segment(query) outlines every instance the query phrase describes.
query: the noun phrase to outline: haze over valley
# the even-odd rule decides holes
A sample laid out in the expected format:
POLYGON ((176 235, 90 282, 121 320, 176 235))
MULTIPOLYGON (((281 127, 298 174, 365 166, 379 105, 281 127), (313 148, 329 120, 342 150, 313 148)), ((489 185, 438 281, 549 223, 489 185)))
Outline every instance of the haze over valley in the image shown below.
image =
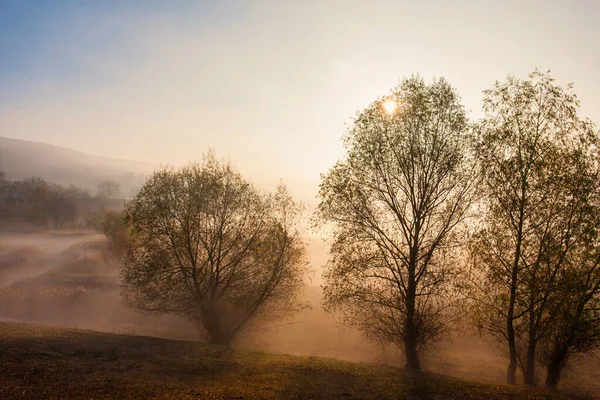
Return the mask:
POLYGON ((0 399, 490 399, 600 400, 600 28, 600 4, 592 1, 433 1, 425 3, 391 0, 128 2, 0 0, 0 399))

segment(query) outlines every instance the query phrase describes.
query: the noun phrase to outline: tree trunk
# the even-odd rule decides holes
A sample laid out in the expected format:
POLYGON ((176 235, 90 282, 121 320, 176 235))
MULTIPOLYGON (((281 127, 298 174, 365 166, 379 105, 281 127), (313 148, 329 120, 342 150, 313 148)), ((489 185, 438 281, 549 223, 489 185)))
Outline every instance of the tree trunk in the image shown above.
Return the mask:
POLYGON ((522 243, 523 211, 523 202, 521 202, 520 211, 519 225, 517 233, 517 240, 514 260, 511 273, 510 290, 509 303, 507 315, 507 335, 509 350, 509 365, 507 371, 507 383, 512 385, 516 384, 517 354, 514 325, 514 317, 518 279, 518 270, 522 243))
POLYGON ((528 342, 527 355, 525 370, 524 379, 524 383, 529 386, 535 386, 535 359, 536 345, 535 340, 530 337, 528 342))
POLYGON ((417 349, 417 338, 415 326, 414 321, 414 309, 413 312, 408 312, 407 316, 405 338, 405 346, 406 368, 413 371, 420 371, 420 364, 417 349))
MULTIPOLYGON (((406 335, 405 340, 405 348, 406 364, 406 368, 412 371, 419 371, 421 370, 419 358, 417 350, 416 341, 416 335, 409 330, 406 335)), ((414 333, 414 326, 412 330, 414 333)))
POLYGON ((545 387, 550 390, 556 390, 561 374, 563 368, 566 363, 567 353, 566 348, 560 348, 562 349, 555 350, 552 355, 551 360, 547 367, 547 371, 546 378, 545 387))
POLYGON ((533 310, 531 308, 530 313, 528 335, 528 340, 527 355, 525 369, 524 380, 526 385, 531 386, 535 386, 535 367, 536 341, 536 334, 535 319, 533 310))
POLYGON ((411 246, 409 256, 408 275, 406 295, 406 317, 404 337, 406 364, 406 368, 412 371, 420 371, 420 364, 417 349, 417 342, 418 338, 417 328, 415 319, 416 297, 416 279, 417 263, 418 241, 420 229, 420 225, 418 220, 415 227, 414 241, 411 246))
POLYGON ((546 389, 553 391, 555 391, 557 388, 558 383, 560 378, 561 368, 557 365, 551 364, 548 366, 545 385, 546 389))
MULTIPOLYGON (((512 385, 516 384, 517 355, 514 326, 514 312, 516 292, 516 278, 513 278, 512 280, 508 311, 507 316, 507 335, 509 350, 509 363, 507 371, 507 383, 512 385)), ((515 269, 513 272, 513 277, 517 274, 515 269)))
POLYGON ((417 349, 417 331, 415 321, 415 313, 416 291, 414 280, 414 274, 409 274, 409 278, 406 302, 407 310, 404 342, 405 346, 406 368, 412 371, 420 371, 420 364, 417 349))
POLYGON ((229 345, 231 341, 231 336, 227 334, 223 328, 219 317, 217 311, 212 310, 205 313, 205 317, 203 322, 203 326, 209 335, 209 339, 211 344, 222 345, 229 345))

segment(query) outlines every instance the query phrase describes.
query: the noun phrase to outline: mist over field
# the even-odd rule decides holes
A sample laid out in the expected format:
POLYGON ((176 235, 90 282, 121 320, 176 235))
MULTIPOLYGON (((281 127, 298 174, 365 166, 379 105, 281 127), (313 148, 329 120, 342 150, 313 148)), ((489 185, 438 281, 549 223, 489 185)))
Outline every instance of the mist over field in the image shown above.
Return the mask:
MULTIPOLYGON (((107 241, 103 235, 93 232, 47 232, 37 230, 29 233, 1 232, 0 238, 0 321, 23 322, 73 327, 108 332, 194 341, 201 340, 196 326, 184 319, 172 316, 150 316, 140 314, 124 306, 121 301, 118 271, 106 264, 101 252, 107 241)), ((315 269, 310 285, 302 293, 312 307, 287 320, 256 326, 233 343, 236 347, 303 356, 324 357, 363 363, 403 365, 403 356, 393 347, 366 338, 358 331, 343 325, 340 319, 322 310, 321 271, 327 257, 327 244, 321 239, 307 239, 309 259, 315 269)), ((504 381, 506 359, 502 348, 492 340, 480 337, 466 319, 462 326, 429 349, 424 358, 424 365, 427 370, 462 378, 475 379, 483 382, 500 383, 504 381)), ((586 357, 575 369, 569 371, 564 383, 565 390, 580 392, 583 385, 587 388, 583 392, 588 394, 600 389, 597 383, 599 362, 597 358, 586 357)))

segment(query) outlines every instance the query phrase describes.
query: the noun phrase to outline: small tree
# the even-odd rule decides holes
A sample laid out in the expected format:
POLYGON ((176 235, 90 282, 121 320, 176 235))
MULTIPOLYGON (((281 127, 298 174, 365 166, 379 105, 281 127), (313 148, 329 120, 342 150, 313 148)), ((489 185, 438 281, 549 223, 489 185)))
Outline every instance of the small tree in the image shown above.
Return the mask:
POLYGON ((452 251, 460 242, 457 227, 465 217, 472 200, 474 175, 467 156, 468 140, 467 120, 457 93, 445 80, 439 79, 428 85, 418 76, 403 81, 387 98, 378 100, 359 113, 345 141, 347 156, 322 177, 318 218, 325 224, 333 224, 334 238, 324 286, 326 309, 342 311, 348 324, 358 327, 369 335, 395 344, 405 353, 407 368, 420 370, 419 350, 440 334, 449 320, 447 296, 457 264, 452 251))
POLYGON ((65 189, 65 193, 70 202, 74 204, 75 214, 73 220, 79 228, 83 227, 88 216, 92 211, 93 204, 92 197, 87 190, 76 187, 76 186, 71 185, 65 189))
POLYGON ((77 205, 73 198, 70 197, 68 192, 64 188, 57 184, 50 184, 45 195, 43 207, 45 214, 51 219, 54 230, 59 230, 64 227, 65 223, 75 220, 77 213, 77 205))
POLYGON ((97 196, 101 199, 105 201, 118 197, 120 194, 120 185, 112 180, 102 180, 97 186, 97 196))
POLYGON ((129 242, 129 236, 127 227, 124 220, 124 216, 123 212, 111 211, 107 211, 104 215, 104 219, 102 223, 102 230, 107 240, 107 245, 102 254, 109 265, 113 268, 117 268, 122 264, 125 259, 129 242))
POLYGON ((300 208, 290 197, 284 187, 280 186, 276 194, 267 196, 260 193, 227 163, 218 161, 211 152, 200 164, 192 164, 177 171, 167 169, 154 173, 126 208, 126 220, 131 229, 131 238, 127 256, 122 268, 124 298, 128 305, 141 311, 160 314, 169 313, 183 316, 197 323, 213 344, 228 344, 238 334, 259 318, 274 318, 301 307, 298 297, 308 265, 304 261, 305 247, 298 228, 300 208))
POLYGON ((51 186, 50 183, 39 177, 32 177, 23 181, 21 185, 24 191, 23 195, 28 205, 32 207, 32 217, 35 222, 43 222, 46 229, 48 229, 48 219, 47 206, 48 198, 51 186))

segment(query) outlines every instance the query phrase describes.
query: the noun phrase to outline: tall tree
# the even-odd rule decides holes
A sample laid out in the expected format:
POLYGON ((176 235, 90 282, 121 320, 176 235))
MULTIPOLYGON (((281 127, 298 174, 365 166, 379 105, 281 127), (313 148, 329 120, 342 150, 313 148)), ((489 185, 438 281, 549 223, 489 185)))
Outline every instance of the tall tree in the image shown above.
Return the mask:
MULTIPOLYGON (((550 296, 546 313, 550 322, 546 327, 544 335, 540 335, 541 353, 538 357, 542 364, 547 367, 545 384, 548 389, 556 389, 563 370, 575 354, 588 352, 600 348, 600 244, 599 240, 600 214, 600 143, 599 137, 592 124, 584 122, 588 134, 581 138, 569 156, 570 181, 563 184, 570 189, 572 203, 567 203, 576 217, 569 219, 571 226, 564 231, 571 232, 569 250, 563 252, 555 263, 561 266, 557 274, 555 287, 550 296)), ((561 242, 557 242, 553 248, 566 248, 561 242)))
POLYGON ((507 383, 516 384, 516 371, 520 360, 524 373, 525 382, 530 385, 535 384, 536 347, 551 323, 549 312, 560 271, 565 267, 566 257, 577 240, 576 230, 585 202, 572 194, 579 176, 570 166, 570 156, 587 132, 576 113, 578 102, 570 85, 565 89, 555 84, 549 73, 534 71, 526 81, 512 77, 484 92, 484 104, 485 118, 479 123, 476 151, 483 183, 483 225, 472 248, 475 260, 483 274, 483 289, 478 312, 480 326, 492 333, 507 344, 509 357, 507 372, 507 383))
POLYGON ((464 219, 472 201, 474 176, 466 151, 469 143, 468 123, 457 93, 443 78, 427 84, 418 75, 402 81, 387 98, 378 100, 358 114, 344 141, 347 155, 322 177, 319 195, 321 199, 317 214, 322 224, 332 224, 334 231, 330 260, 324 277, 325 307, 331 310, 341 310, 347 323, 356 326, 370 335, 397 345, 405 354, 407 368, 420 371, 419 350, 440 334, 448 321, 448 302, 445 296, 456 270, 456 260, 452 259, 454 247, 460 243, 457 227, 464 219))
POLYGON ((214 344, 226 344, 258 318, 275 318, 298 309, 302 305, 298 298, 307 266, 304 260, 305 248, 299 229, 300 208, 291 198, 282 185, 274 195, 264 195, 259 192, 227 163, 219 161, 211 152, 201 164, 192 164, 177 171, 167 169, 154 173, 126 208, 126 220, 130 228, 130 234, 126 258, 122 268, 124 296, 127 302, 133 308, 151 313, 180 315, 196 323, 214 344))

